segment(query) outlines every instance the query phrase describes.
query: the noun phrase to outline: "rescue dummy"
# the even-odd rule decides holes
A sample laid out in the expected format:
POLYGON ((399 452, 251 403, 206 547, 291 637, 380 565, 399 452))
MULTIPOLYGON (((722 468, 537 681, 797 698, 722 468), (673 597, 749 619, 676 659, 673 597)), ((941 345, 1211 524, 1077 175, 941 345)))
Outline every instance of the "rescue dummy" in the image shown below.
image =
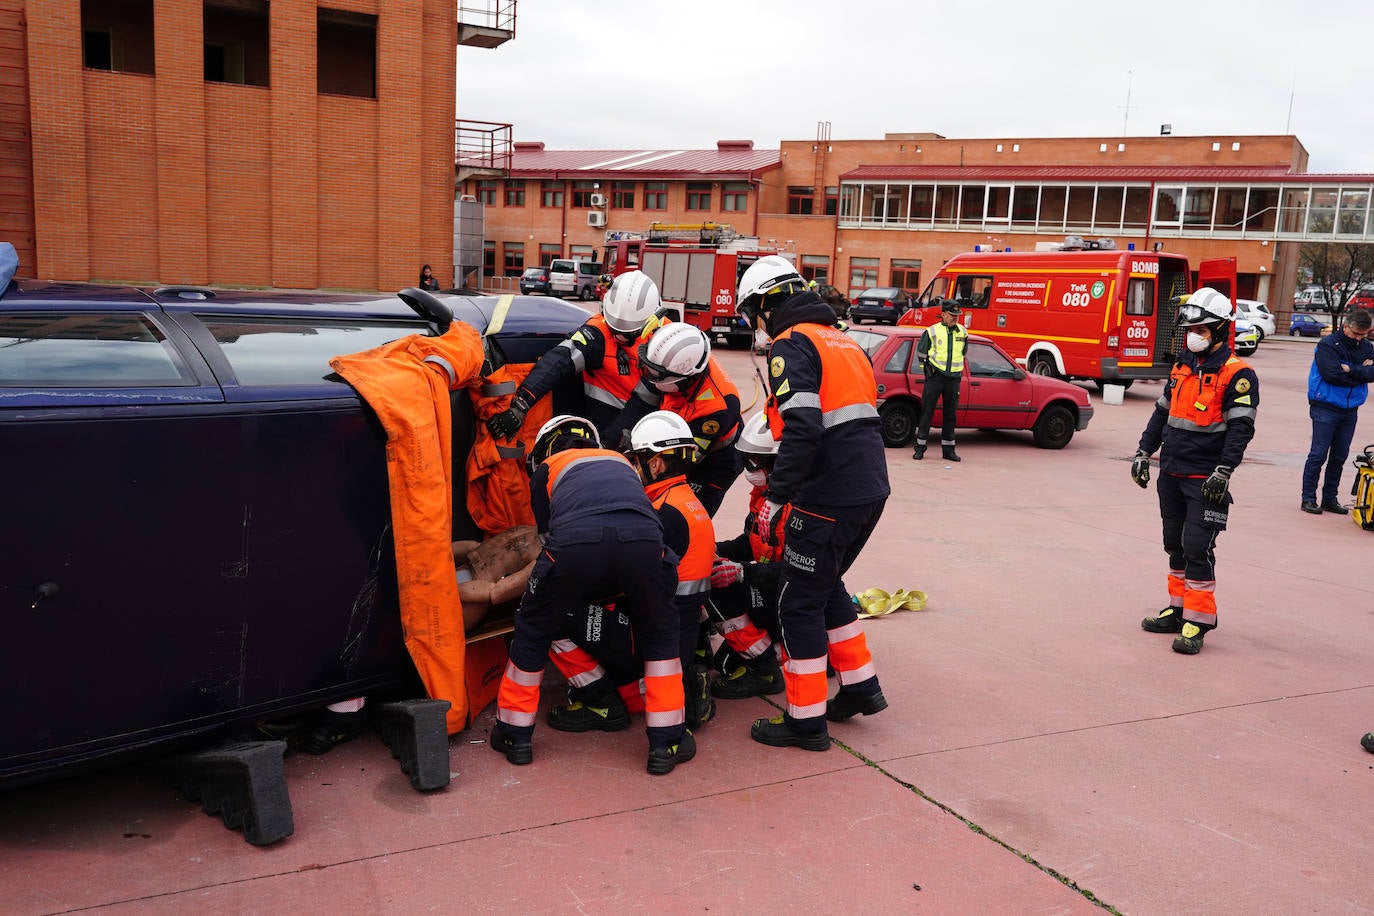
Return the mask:
POLYGON ((542 546, 534 525, 514 527, 481 542, 468 540, 452 542, 451 548, 455 564, 465 631, 470 633, 495 608, 515 602, 523 592, 542 546))

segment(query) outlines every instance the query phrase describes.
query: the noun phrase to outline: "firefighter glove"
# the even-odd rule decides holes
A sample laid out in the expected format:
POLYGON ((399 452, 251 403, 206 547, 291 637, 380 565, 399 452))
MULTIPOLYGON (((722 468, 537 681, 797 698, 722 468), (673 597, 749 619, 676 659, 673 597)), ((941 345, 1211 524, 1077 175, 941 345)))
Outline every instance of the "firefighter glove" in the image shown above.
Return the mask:
POLYGON ((733 561, 717 558, 711 574, 711 584, 713 588, 724 588, 737 583, 743 579, 744 571, 742 564, 733 561))
POLYGON ((755 522, 755 531, 767 544, 774 545, 778 543, 775 530, 776 526, 781 519, 783 506, 771 500, 765 500, 756 513, 755 522))
POLYGON ((1203 483, 1201 489, 1202 494, 1207 501, 1217 504, 1222 504, 1225 500, 1229 485, 1229 481, 1233 468, 1225 465, 1218 465, 1211 475, 1203 483))
POLYGON ((508 439, 518 432, 522 425, 529 406, 518 393, 512 400, 508 409, 487 419, 488 429, 494 437, 501 439, 508 439))
POLYGON ((1141 488, 1147 488, 1150 480, 1149 456, 1144 450, 1138 450, 1133 458, 1131 466, 1131 477, 1141 488))

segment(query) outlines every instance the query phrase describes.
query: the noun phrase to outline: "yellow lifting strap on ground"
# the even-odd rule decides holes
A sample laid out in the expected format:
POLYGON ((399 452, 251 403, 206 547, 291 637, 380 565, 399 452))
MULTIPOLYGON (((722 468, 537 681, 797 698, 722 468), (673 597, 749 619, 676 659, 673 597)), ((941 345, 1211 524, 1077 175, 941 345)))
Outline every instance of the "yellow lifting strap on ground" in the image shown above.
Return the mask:
POLYGON ((882 616, 901 610, 919 611, 925 608, 928 600, 927 596, 923 591, 902 589, 890 593, 880 588, 871 588, 853 595, 853 601, 858 607, 858 618, 870 618, 882 616))

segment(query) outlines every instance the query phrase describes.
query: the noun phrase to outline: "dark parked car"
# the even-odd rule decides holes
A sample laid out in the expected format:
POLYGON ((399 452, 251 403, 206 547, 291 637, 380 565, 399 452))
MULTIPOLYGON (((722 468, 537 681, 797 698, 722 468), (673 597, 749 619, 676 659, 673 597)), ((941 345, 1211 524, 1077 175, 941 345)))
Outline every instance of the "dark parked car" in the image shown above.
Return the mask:
POLYGON ((1317 337, 1330 328, 1330 320, 1329 316, 1309 314, 1309 313, 1296 312, 1291 316, 1289 332, 1290 336, 1302 336, 1317 337))
POLYGON ((531 267, 524 271, 519 280, 519 287, 521 294, 528 295, 538 293, 546 295, 552 295, 552 289, 550 283, 550 270, 546 267, 531 267))
MULTIPOLYGON (((0 707, 0 783, 21 781, 67 765, 322 705, 334 700, 418 684, 402 636, 391 547, 384 435, 375 417, 327 362, 412 333, 434 334, 439 324, 393 297, 173 288, 147 289, 16 280, 0 291, 0 448, 7 486, 0 560, 0 605, 8 622, 0 659, 6 689, 0 707)), ((587 318, 576 305, 516 298, 499 332, 485 340, 494 360, 531 362, 587 318)), ((472 405, 462 390, 453 395, 455 480, 462 481, 473 428, 472 405)), ((458 320, 484 330, 499 300, 493 297, 441 296, 458 320)), ((478 536, 462 498, 454 499, 454 538, 478 536)))
POLYGON ((852 302, 849 308, 849 319, 857 324, 867 320, 895 325, 902 314, 910 307, 911 299, 910 295, 899 289, 890 287, 876 287, 863 290, 852 302))
MULTIPOLYGON (((995 341, 970 334, 955 419, 959 428, 1031 430, 1036 446, 1055 450, 1067 446, 1076 431, 1085 429, 1095 413, 1086 389, 1051 377, 1027 374, 995 341)), ((864 348, 872 361, 877 383, 884 444, 889 447, 903 447, 913 439, 919 422, 924 373, 915 351, 924 328, 851 328, 848 333, 864 348)), ((937 434, 941 415, 936 415, 937 434)))

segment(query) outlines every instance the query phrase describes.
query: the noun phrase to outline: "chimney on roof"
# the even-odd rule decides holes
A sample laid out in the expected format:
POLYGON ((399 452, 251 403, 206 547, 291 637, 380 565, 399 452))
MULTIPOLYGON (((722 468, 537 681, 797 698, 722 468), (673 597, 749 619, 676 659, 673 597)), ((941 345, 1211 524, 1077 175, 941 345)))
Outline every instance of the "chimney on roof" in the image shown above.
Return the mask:
POLYGON ((755 143, 751 140, 718 140, 717 145, 718 151, 737 150, 752 150, 755 143))
POLYGON ((543 151, 545 148, 545 143, 542 141, 517 141, 512 144, 514 151, 543 151))

